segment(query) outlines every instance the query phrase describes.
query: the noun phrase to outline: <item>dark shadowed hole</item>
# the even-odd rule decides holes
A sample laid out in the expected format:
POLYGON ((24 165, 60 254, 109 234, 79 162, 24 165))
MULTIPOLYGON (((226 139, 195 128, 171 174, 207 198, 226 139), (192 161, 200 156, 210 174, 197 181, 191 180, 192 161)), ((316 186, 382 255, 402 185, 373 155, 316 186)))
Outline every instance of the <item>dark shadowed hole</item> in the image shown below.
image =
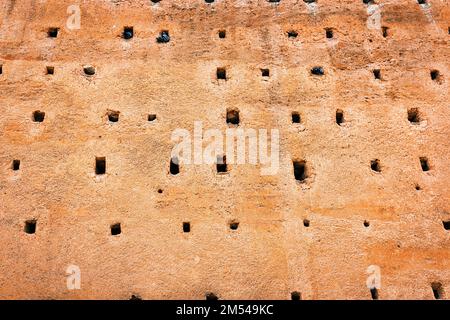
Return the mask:
POLYGON ((297 291, 293 291, 292 293, 291 291, 291 300, 295 300, 296 301, 301 300, 301 293, 297 291))
POLYGON ((330 39, 333 38, 333 30, 330 28, 325 29, 326 31, 326 38, 330 39))
POLYGON ((205 2, 209 4, 214 3, 215 0, 205 0, 205 2))
POLYGON ((190 222, 183 222, 183 232, 185 233, 189 233, 191 229, 190 222))
POLYGON ((281 1, 279 0, 266 0, 270 3, 278 3, 281 1))
POLYGON ((375 160, 371 160, 370 165, 371 166, 371 170, 375 171, 376 172, 381 172, 381 170, 380 161, 377 159, 373 159, 375 160))
POLYGON ((217 68, 216 72, 216 76, 218 80, 226 80, 227 78, 226 73, 226 69, 221 67, 219 68, 217 68))
POLYGON ((133 27, 129 27, 127 26, 126 28, 125 26, 122 34, 122 37, 127 40, 133 38, 134 34, 134 32, 133 27))
POLYGON ((366 220, 365 220, 363 224, 364 224, 364 228, 365 226, 366 228, 370 226, 370 222, 366 220))
POLYGON ((179 162, 178 157, 172 157, 170 161, 170 173, 173 175, 177 175, 179 172, 179 162))
POLYGON ((344 114, 342 110, 338 109, 336 112, 336 122, 339 126, 340 125, 344 122, 344 114))
POLYGON ((0 74, 3 74, 3 67, 0 63, 0 74))
POLYGON ((106 158, 104 157, 96 157, 95 162, 95 173, 98 175, 102 175, 106 173, 106 158))
POLYGON ((34 220, 29 220, 25 221, 24 231, 28 234, 34 234, 36 231, 36 227, 37 221, 33 219, 34 220))
POLYGON ((387 38, 389 34, 389 28, 384 26, 382 28, 382 34, 384 38, 387 38))
POLYGON ((111 230, 111 235, 113 235, 113 236, 121 234, 121 225, 120 223, 116 223, 110 226, 111 230))
POLYGON ((419 109, 417 108, 409 108, 407 114, 408 112, 408 121, 414 124, 416 124, 420 123, 421 120, 420 117, 419 109))
POLYGON ((370 290, 371 296, 373 300, 377 300, 379 299, 379 295, 378 290, 379 289, 373 288, 371 289, 370 290))
POLYGON ((152 3, 158 3, 162 0, 151 0, 152 3))
POLYGON ((294 112, 293 111, 291 115, 292 119, 292 123, 300 123, 301 121, 301 117, 299 113, 295 111, 294 112))
POLYGON ((373 4, 376 3, 372 0, 363 0, 363 3, 366 4, 373 4))
POLYGON ((46 69, 46 74, 51 75, 55 74, 54 73, 54 67, 52 66, 47 66, 46 69))
POLYGON ((431 284, 434 297, 434 298, 438 300, 443 298, 443 287, 441 283, 439 282, 434 282, 431 284))
POLYGON ((147 118, 149 122, 150 121, 151 122, 156 120, 157 117, 156 114, 149 114, 147 118))
POLYGON ((48 36, 48 37, 52 38, 56 38, 58 36, 59 28, 49 28, 47 32, 48 36))
POLYGON ((425 172, 430 170, 429 162, 427 158, 425 157, 420 157, 420 162, 422 170, 423 171, 425 172))
POLYGON ((440 77, 440 72, 437 70, 431 70, 430 72, 430 76, 433 81, 438 81, 440 77))
POLYGON ((318 75, 320 76, 324 75, 324 71, 323 67, 317 66, 316 66, 311 69, 311 73, 314 75, 318 75))
POLYGON ((136 301, 142 300, 141 296, 136 294, 136 295, 135 294, 131 295, 131 296, 129 300, 136 301))
POLYGON ((427 2, 427 0, 417 0, 418 4, 426 4, 427 2))
POLYGON ((304 219, 303 222, 304 227, 309 227, 310 225, 310 220, 306 219, 304 219))
POLYGON ((268 69, 261 69, 261 73, 262 77, 269 77, 270 75, 270 70, 268 69))
POLYGON ((418 184, 416 184, 415 187, 416 190, 419 191, 421 190, 421 186, 418 184))
POLYGON ((226 156, 220 156, 222 155, 218 156, 217 155, 216 165, 217 173, 226 173, 227 171, 227 169, 226 156))
POLYGON ((374 78, 379 80, 380 78, 381 80, 381 70, 379 69, 374 69, 373 72, 374 78))
POLYGON ((162 195, 163 191, 162 189, 158 189, 157 191, 160 195, 161 193, 162 195))
POLYGON ((288 37, 291 38, 297 38, 298 34, 299 33, 293 30, 291 30, 287 32, 288 37))
POLYGON ((237 230, 239 226, 239 222, 231 222, 230 225, 230 229, 233 230, 237 230))
POLYGON ((38 110, 33 112, 33 121, 36 122, 43 122, 45 117, 45 112, 42 112, 38 110))
POLYGON ((234 108, 229 108, 227 109, 226 118, 226 123, 230 125, 239 125, 240 121, 239 110, 234 108))
POLYGON ((16 171, 20 169, 20 160, 13 160, 12 164, 12 168, 15 172, 16 171))
POLYGON ((314 3, 317 1, 315 0, 302 0, 306 3, 314 3))
POLYGON ((442 221, 444 229, 446 230, 450 230, 450 220, 446 220, 448 221, 442 221))
POLYGON ((83 69, 85 74, 89 76, 95 75, 95 71, 96 72, 94 67, 92 66, 85 66, 83 69))
POLYGON ((119 116, 120 112, 118 111, 108 111, 108 118, 109 122, 118 122, 119 120, 119 116))
POLYGON ((226 38, 226 31, 224 30, 219 30, 218 34, 220 39, 222 39, 226 38))
POLYGON ((205 295, 206 300, 218 300, 218 299, 217 295, 211 292, 207 292, 205 295))
POLYGON ((169 32, 168 30, 165 30, 161 31, 159 36, 156 39, 157 43, 168 43, 170 41, 170 37, 169 32))
POLYGON ((307 178, 306 173, 306 162, 302 160, 303 161, 293 161, 294 175, 295 179, 298 181, 303 181, 307 178))

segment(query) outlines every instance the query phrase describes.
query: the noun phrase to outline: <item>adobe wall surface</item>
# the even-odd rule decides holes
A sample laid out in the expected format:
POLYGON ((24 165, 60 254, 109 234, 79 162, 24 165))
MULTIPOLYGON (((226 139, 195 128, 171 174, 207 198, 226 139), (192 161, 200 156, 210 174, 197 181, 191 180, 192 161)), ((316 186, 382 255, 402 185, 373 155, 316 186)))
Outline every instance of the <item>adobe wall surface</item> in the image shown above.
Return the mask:
POLYGON ((377 1, 377 5, 351 0, 319 0, 314 4, 291 0, 269 1, 161 1, 156 4, 149 1, 2 0, 0 6, 0 111, 0 299, 129 299, 133 294, 144 299, 203 299, 208 291, 223 299, 291 299, 291 292, 299 292, 302 299, 372 299, 367 284, 369 266, 380 267, 379 299, 434 299, 432 284, 439 282, 441 298, 449 298, 450 290, 450 219, 450 106, 449 102, 450 60, 450 1, 429 0, 421 6, 415 0, 377 1), (173 131, 179 128, 194 132, 194 121, 201 121, 203 129, 227 130, 226 108, 239 109, 239 128, 279 129, 279 169, 274 175, 261 175, 261 164, 228 164, 228 173, 218 174, 214 164, 181 164, 179 175, 169 173, 173 131), (72 264, 81 271, 81 289, 68 290, 66 270, 72 264), (70 5, 78 5, 81 10, 81 28, 69 29, 70 5), (295 180, 293 161, 305 161, 305 180, 295 180), (95 157, 106 157, 106 174, 95 174, 95 157), (170 43, 157 43, 156 39, 162 30, 170 31, 170 43), (124 27, 133 27, 134 38, 126 40, 122 37, 124 27), (25 233, 26 222, 36 221, 35 233, 25 233), (217 80, 217 67, 226 69, 226 80, 217 80), (108 120, 109 111, 120 111, 117 123, 108 120), (83 66, 93 65, 96 75, 85 75, 83 66), (120 223, 121 234, 111 235, 111 225, 120 223), (314 66, 323 67, 324 76, 310 74, 314 66), (416 122, 408 121, 408 110, 416 108, 416 122), (35 122, 34 111, 45 112, 43 122, 35 122), (343 111, 343 123, 336 124, 336 110, 343 111), (48 35, 49 28, 60 28, 56 38, 48 35), (371 169, 371 160, 379 159, 378 172, 371 169), (292 112, 299 112, 300 123, 292 123, 292 112), (426 158, 429 170, 424 172, 419 158, 426 158), (190 232, 183 232, 183 222, 190 222, 190 232), (325 29, 331 28, 334 36, 327 39, 325 29), (239 222, 237 230, 230 229, 230 222, 239 222), (219 38, 218 30, 226 30, 226 38, 219 38), (269 77, 263 77, 260 69, 269 69, 269 77), (46 74, 46 67, 54 67, 54 74, 46 74), (20 160, 20 168, 13 168, 13 160, 20 160), (372 70, 380 70, 380 79, 376 79, 372 70), (156 114, 156 120, 148 121, 148 114, 156 114))

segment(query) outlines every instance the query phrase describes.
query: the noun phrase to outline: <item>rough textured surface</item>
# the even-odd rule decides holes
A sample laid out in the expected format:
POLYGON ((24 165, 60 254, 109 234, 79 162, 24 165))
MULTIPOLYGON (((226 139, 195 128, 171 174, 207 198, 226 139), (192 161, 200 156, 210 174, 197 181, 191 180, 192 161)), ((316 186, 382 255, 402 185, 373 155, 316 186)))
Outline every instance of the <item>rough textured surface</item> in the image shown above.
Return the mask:
POLYGON ((368 6, 355 0, 320 0, 309 6, 302 1, 282 0, 278 5, 263 1, 165 1, 81 1, 81 30, 66 29, 67 9, 74 1, 1 0, 0 11, 1 114, 0 119, 0 298, 89 299, 129 299, 133 293, 145 299, 204 299, 206 292, 214 292, 221 299, 290 299, 293 291, 301 292, 302 299, 370 299, 366 270, 371 264, 381 267, 380 299, 434 299, 431 283, 441 282, 445 299, 450 291, 450 233, 442 224, 450 219, 449 111, 450 1, 428 0, 429 5, 421 6, 414 0, 376 1, 381 7, 381 26, 368 27, 368 6), (195 121, 203 121, 203 127, 226 130, 225 109, 232 107, 240 108, 241 127, 280 129, 280 169, 275 176, 262 176, 257 165, 233 165, 227 174, 217 175, 214 165, 182 165, 180 174, 173 176, 168 173, 172 131, 177 128, 192 130, 195 121), (81 267, 81 290, 66 289, 66 267, 72 264, 81 267), (294 179, 292 159, 306 160, 309 177, 303 184, 294 179), (107 157, 106 175, 97 177, 94 170, 95 157, 107 157), (422 122, 416 125, 408 121, 407 109, 418 108, 422 122), (37 219, 35 234, 24 233, 25 220, 37 219), (155 43, 161 29, 170 31, 170 43, 155 43), (216 67, 226 67, 228 80, 216 81, 216 67), (133 26, 134 38, 127 40, 121 38, 124 26, 133 26), (107 110, 119 111, 119 122, 109 123, 107 110), (32 113, 37 110, 45 112, 44 122, 33 122, 32 113), (88 78, 83 72, 84 64, 96 67, 96 74, 88 78), (110 224, 120 222, 122 234, 111 236, 110 224), (422 172, 419 157, 428 157, 430 171, 422 172), (380 159, 381 173, 371 171, 370 160, 380 159), (325 76, 310 75, 311 67, 323 66, 325 76), (344 111, 344 124, 336 125, 336 109, 344 111), (291 112, 300 112, 301 124, 292 124, 291 112), (60 28, 57 38, 49 38, 47 32, 52 27, 60 28), (183 233, 182 223, 190 221, 191 233, 183 233), (229 221, 239 221, 239 229, 230 231, 229 221), (333 28, 333 39, 327 39, 324 28, 333 28), (271 69, 269 78, 261 77, 261 68, 271 69), (439 70, 438 79, 431 80, 430 70, 439 70), (381 79, 374 79, 373 69, 381 69, 381 79), (46 75, 46 66, 54 66, 54 75, 46 75), (148 123, 147 114, 157 114, 157 120, 148 123), (20 170, 11 169, 14 160, 20 160, 20 170), (295 39, 286 34, 293 29, 299 34, 295 39), (218 30, 226 30, 226 38, 219 39, 218 30), (387 37, 383 37, 382 26, 389 27, 387 37))

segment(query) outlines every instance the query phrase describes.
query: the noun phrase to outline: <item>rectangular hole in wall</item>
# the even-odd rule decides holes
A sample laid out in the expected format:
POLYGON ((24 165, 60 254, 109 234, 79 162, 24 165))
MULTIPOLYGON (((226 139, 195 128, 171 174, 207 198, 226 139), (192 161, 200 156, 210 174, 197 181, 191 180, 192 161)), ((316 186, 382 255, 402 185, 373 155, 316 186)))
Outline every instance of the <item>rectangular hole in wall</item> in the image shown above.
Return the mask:
POLYGON ((54 67, 52 66, 47 66, 46 69, 46 74, 49 75, 53 75, 54 73, 54 67))
POLYGON ((34 122, 43 122, 45 118, 45 112, 39 111, 41 110, 37 110, 33 112, 32 118, 34 122))
POLYGON ((301 121, 301 117, 299 113, 300 112, 293 111, 291 115, 292 121, 292 123, 300 123, 301 121))
POLYGON ((450 220, 446 220, 448 221, 442 221, 444 229, 446 230, 450 230, 450 220))
POLYGON ((106 173, 106 158, 104 157, 96 157, 95 162, 95 173, 98 175, 102 175, 106 173))
POLYGON ((113 235, 113 236, 121 234, 121 224, 119 223, 115 223, 110 226, 111 231, 111 235, 113 235))
POLYGON ((183 232, 185 233, 189 233, 191 229, 190 222, 183 222, 183 232))
POLYGON ((443 298, 443 287, 441 283, 439 282, 433 282, 431 286, 432 286, 432 288, 433 294, 435 299, 439 300, 443 298))
POLYGON ((342 110, 338 109, 337 111, 336 109, 336 122, 339 126, 340 125, 344 122, 344 114, 342 110))
POLYGON ((179 166, 179 161, 178 157, 175 156, 171 158, 170 163, 170 173, 173 175, 177 175, 179 172, 180 171, 179 166))
POLYGON ((420 162, 422 170, 423 171, 425 172, 430 170, 430 168, 428 158, 424 157, 420 157, 420 162))
POLYGON ((374 288, 370 289, 371 296, 373 300, 378 300, 379 298, 378 289, 374 288))
POLYGON ((382 29, 382 34, 384 38, 387 38, 389 34, 389 28, 385 26, 383 26, 382 29))
POLYGON ((13 170, 16 171, 20 169, 20 160, 13 160, 12 167, 13 170))
POLYGON ((3 74, 3 65, 0 64, 0 74, 3 74))
POLYGON ((51 27, 53 28, 49 28, 47 32, 48 37, 52 38, 56 38, 58 36, 59 28, 55 28, 51 27))
POLYGON ((24 231, 28 234, 34 234, 36 231, 36 227, 37 221, 33 219, 34 220, 28 220, 25 222, 24 231))
POLYGON ((270 75, 270 70, 266 68, 262 69, 261 68, 261 73, 262 77, 269 77, 270 75))
POLYGON ((217 173, 226 173, 227 171, 226 156, 220 155, 216 157, 218 158, 217 159, 216 164, 217 173))
POLYGON ((326 30, 325 28, 326 34, 326 38, 328 39, 332 39, 333 37, 333 29, 331 28, 327 28, 326 30))
POLYGON ((375 69, 374 68, 373 73, 375 79, 380 80, 381 78, 381 70, 379 69, 375 69))
POLYGON ((419 110, 418 108, 409 108, 407 114, 408 112, 408 121, 412 123, 413 124, 417 124, 421 122, 419 110))
POLYGON ((307 178, 306 169, 306 162, 302 160, 300 161, 293 161, 294 175, 295 179, 298 181, 302 182, 307 178))
POLYGON ((226 73, 226 69, 224 68, 217 68, 216 75, 217 79, 220 80, 226 80, 227 78, 226 73))
POLYGON ((224 30, 219 30, 218 34, 220 39, 222 39, 226 38, 226 31, 224 30))
POLYGON ((235 126, 239 125, 240 120, 239 111, 238 109, 234 108, 227 108, 226 115, 226 123, 230 125, 235 125, 235 126))
POLYGON ((380 161, 378 159, 374 159, 370 161, 371 170, 372 170, 376 172, 381 172, 381 170, 380 161))

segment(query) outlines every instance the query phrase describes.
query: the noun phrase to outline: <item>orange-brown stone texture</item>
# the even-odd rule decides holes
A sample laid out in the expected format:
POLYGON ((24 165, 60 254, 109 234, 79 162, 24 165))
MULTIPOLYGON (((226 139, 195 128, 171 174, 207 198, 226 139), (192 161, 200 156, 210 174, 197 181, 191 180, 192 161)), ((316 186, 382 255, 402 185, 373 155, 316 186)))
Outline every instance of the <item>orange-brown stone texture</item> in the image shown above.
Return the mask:
POLYGON ((449 83, 450 79, 450 2, 446 0, 396 0, 378 0, 367 3, 357 0, 284 0, 274 3, 264 0, 216 0, 211 3, 200 0, 135 0, 1 0, 0 5, 0 238, 0 299, 129 299, 132 295, 146 299, 203 299, 209 291, 221 299, 289 299, 299 297, 303 299, 371 299, 374 293, 381 299, 446 299, 450 293, 450 141, 449 83), (170 136, 178 128, 194 132, 194 120, 225 133, 227 109, 239 111, 239 128, 279 130, 279 168, 275 175, 261 175, 260 164, 231 164, 220 174, 214 164, 181 164, 177 175, 168 170, 174 143, 170 136), (67 286, 70 278, 78 267, 80 288, 67 286), (371 293, 366 281, 373 275, 381 281, 371 293), (156 40, 162 31, 168 31, 170 42, 156 40), (217 68, 224 68, 226 79, 217 79, 217 68), (323 75, 310 73, 313 67, 322 67, 323 75))

